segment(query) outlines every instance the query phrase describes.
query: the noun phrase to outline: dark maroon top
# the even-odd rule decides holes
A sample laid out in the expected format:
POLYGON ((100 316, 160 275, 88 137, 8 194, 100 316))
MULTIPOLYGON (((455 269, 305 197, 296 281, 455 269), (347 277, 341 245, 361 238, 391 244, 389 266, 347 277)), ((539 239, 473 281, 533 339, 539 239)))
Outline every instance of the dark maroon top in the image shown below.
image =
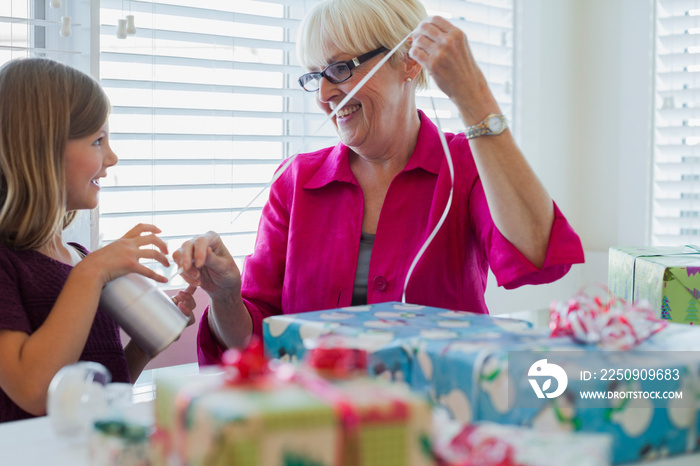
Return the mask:
MULTIPOLYGON (((0 244, 0 329, 8 329, 25 332, 31 334, 41 326, 49 314, 73 267, 33 250, 18 251, 0 244)), ((130 382, 129 372, 117 325, 104 311, 98 308, 87 342, 79 359, 83 361, 93 361, 104 365, 111 373, 113 382, 130 382)), ((16 420, 35 417, 20 408, 8 397, 0 385, 0 422, 16 420)), ((85 248, 77 244, 70 243, 84 253, 89 254, 85 248)))

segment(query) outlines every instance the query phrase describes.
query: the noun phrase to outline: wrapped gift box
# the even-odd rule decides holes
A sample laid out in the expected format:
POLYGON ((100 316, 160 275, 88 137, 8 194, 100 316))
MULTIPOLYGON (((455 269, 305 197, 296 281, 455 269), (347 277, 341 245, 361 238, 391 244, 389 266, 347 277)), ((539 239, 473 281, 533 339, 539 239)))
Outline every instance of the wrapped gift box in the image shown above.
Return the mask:
POLYGON ((535 343, 509 343, 503 339, 494 346, 493 341, 441 342, 419 343, 416 369, 432 379, 430 386, 434 399, 451 411, 454 417, 463 421, 481 420, 532 427, 536 431, 603 433, 613 438, 613 459, 615 463, 634 461, 698 450, 699 407, 698 403, 700 363, 700 329, 672 324, 634 349, 627 351, 601 351, 592 346, 577 345, 568 338, 543 339, 535 343), (535 363, 544 360, 548 364, 557 364, 567 375, 567 388, 561 395, 551 398, 538 398, 532 386, 532 369, 535 363), (681 392, 684 399, 657 399, 655 393, 681 392), (593 396, 606 396, 605 400, 584 398, 583 392, 593 396), (659 370, 670 380, 659 380, 656 376, 659 370), (622 379, 617 378, 618 370, 622 371, 622 379), (654 371, 654 380, 649 374, 654 371))
POLYGON ((368 373, 402 382, 422 393, 427 393, 436 404, 445 407, 455 419, 467 423, 478 420, 531 427, 543 431, 601 433, 613 438, 613 459, 615 463, 698 450, 700 429, 697 398, 700 391, 700 328, 672 324, 630 351, 602 351, 593 346, 583 346, 566 337, 554 338, 521 322, 397 303, 386 303, 377 305, 272 317, 264 321, 265 346, 270 355, 301 358, 308 347, 333 339, 333 344, 370 351, 368 373), (568 386, 564 393, 553 398, 536 396, 529 373, 535 362, 548 358, 564 367, 569 377, 568 386), (677 380, 647 380, 620 381, 603 380, 603 370, 633 369, 642 370, 677 370, 677 380), (582 399, 581 391, 614 393, 627 390, 639 392, 683 390, 684 399, 582 399), (588 380, 583 380, 582 370, 592 373, 588 380))
POLYGON ((266 354, 270 357, 292 362, 301 359, 308 349, 304 342, 311 344, 320 338, 330 336, 347 338, 354 348, 370 350, 370 373, 392 373, 395 378, 410 375, 411 356, 403 345, 417 337, 425 341, 436 340, 461 339, 476 333, 483 336, 506 335, 516 332, 524 338, 530 335, 542 336, 543 332, 533 330, 531 323, 524 321, 416 305, 389 302, 363 306, 358 306, 299 314, 275 316, 264 320, 263 327, 266 354))
POLYGON ((309 349, 322 340, 331 345, 362 349, 368 352, 368 371, 370 375, 407 383, 415 390, 429 393, 430 381, 425 372, 414 370, 418 358, 426 358, 419 349, 443 342, 471 340, 475 339, 492 343, 494 347, 516 341, 524 343, 544 338, 548 333, 533 329, 531 323, 525 321, 395 302, 364 305, 331 310, 270 317, 263 321, 263 332, 266 354, 270 357, 292 362, 301 360, 309 349))
POLYGON ((266 465, 373 465, 408 465, 421 466, 433 464, 432 457, 426 453, 425 446, 430 434, 430 407, 427 401, 400 387, 380 381, 363 378, 328 383, 315 390, 306 385, 270 376, 263 381, 251 384, 229 384, 221 371, 186 377, 159 379, 156 383, 156 432, 154 436, 155 449, 164 464, 255 466, 266 465))
POLYGON ((700 250, 690 246, 681 247, 614 247, 609 250, 608 287, 615 295, 631 302, 637 302, 646 298, 659 317, 678 323, 700 325, 700 250))

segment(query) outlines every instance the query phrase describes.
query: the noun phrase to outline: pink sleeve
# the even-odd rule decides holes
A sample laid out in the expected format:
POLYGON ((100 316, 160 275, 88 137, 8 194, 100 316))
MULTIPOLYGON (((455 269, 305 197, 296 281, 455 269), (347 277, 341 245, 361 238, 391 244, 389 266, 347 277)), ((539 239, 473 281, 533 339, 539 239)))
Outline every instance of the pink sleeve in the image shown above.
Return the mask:
POLYGON ((480 238, 487 254, 490 267, 496 277, 498 285, 508 289, 512 289, 528 284, 533 285, 553 282, 564 276, 570 269, 572 264, 584 262, 584 254, 580 239, 561 212, 557 205, 553 202, 554 218, 544 264, 539 269, 534 265, 514 246, 505 238, 494 224, 486 207, 486 214, 482 211, 481 215, 487 214, 489 226, 481 230, 480 238))
MULTIPOLYGON (((197 354, 198 362, 200 367, 211 365, 220 364, 223 352, 227 349, 220 345, 217 339, 213 334, 208 323, 208 319, 209 307, 207 307, 202 314, 199 325, 197 339, 197 354)), ((262 312, 251 304, 247 302, 246 303, 253 322, 253 334, 257 334, 262 340, 262 321, 265 316, 262 312)))
POLYGON ((263 319, 271 315, 277 315, 282 312, 267 312, 263 309, 256 307, 251 301, 244 299, 244 301, 247 307, 252 320, 252 328, 253 326, 252 334, 259 336, 262 340, 263 334, 262 336, 263 319))
POLYGON ((217 364, 221 362, 221 357, 225 349, 220 346, 212 333, 208 323, 208 317, 209 307, 207 307, 202 314, 199 325, 197 339, 197 352, 198 362, 200 367, 217 364))

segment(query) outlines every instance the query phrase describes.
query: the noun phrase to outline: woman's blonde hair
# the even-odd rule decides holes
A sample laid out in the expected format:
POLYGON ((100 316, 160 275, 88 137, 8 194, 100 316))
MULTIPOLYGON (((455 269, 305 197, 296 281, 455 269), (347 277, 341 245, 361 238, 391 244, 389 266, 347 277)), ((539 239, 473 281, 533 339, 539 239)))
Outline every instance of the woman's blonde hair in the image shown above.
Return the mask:
POLYGON ((66 198, 64 164, 64 154, 68 140, 85 137, 98 131, 107 120, 110 110, 108 98, 95 79, 73 68, 51 60, 39 58, 24 58, 10 61, 0 69, 0 243, 16 249, 36 249, 46 244, 58 228, 66 228, 72 221, 76 212, 66 212, 66 198))
MULTIPOLYGON (((302 66, 307 69, 321 69, 328 65, 327 59, 339 50, 357 56, 383 46, 391 50, 416 28, 427 15, 425 8, 419 0, 327 0, 318 5, 310 11, 299 29, 297 44, 297 56, 302 66)), ((407 41, 391 58, 389 62, 394 65, 407 57, 410 45, 407 41)), ((427 86, 427 71, 423 68, 416 78, 419 90, 427 86)))

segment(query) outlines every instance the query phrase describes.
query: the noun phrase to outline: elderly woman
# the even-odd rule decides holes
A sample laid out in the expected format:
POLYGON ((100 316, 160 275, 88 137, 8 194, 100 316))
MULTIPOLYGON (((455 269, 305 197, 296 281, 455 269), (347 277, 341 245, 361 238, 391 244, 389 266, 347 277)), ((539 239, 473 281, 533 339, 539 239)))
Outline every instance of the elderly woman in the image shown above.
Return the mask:
POLYGON ((404 294, 407 302, 487 314, 484 296, 489 266, 500 284, 507 288, 551 282, 565 275, 573 263, 584 262, 580 240, 549 196, 516 145, 498 105, 472 55, 465 34, 441 17, 428 18, 419 0, 327 0, 311 11, 301 27, 298 43, 299 62, 309 71, 298 80, 305 90, 315 93, 318 104, 329 116, 365 75, 405 37, 412 36, 332 119, 340 139, 336 146, 297 156, 273 184, 261 218, 254 253, 247 257, 242 275, 218 235, 212 231, 186 242, 175 255, 188 283, 201 286, 210 296, 210 306, 200 322, 199 345, 200 363, 216 362, 222 349, 242 345, 251 334, 261 334, 261 320, 270 315, 327 309, 360 304, 402 300, 408 269, 445 210, 452 187, 449 169, 436 126, 416 106, 415 94, 430 74, 442 91, 458 106, 466 129, 461 134, 445 134, 454 163, 453 201, 443 224, 412 272, 404 294))

